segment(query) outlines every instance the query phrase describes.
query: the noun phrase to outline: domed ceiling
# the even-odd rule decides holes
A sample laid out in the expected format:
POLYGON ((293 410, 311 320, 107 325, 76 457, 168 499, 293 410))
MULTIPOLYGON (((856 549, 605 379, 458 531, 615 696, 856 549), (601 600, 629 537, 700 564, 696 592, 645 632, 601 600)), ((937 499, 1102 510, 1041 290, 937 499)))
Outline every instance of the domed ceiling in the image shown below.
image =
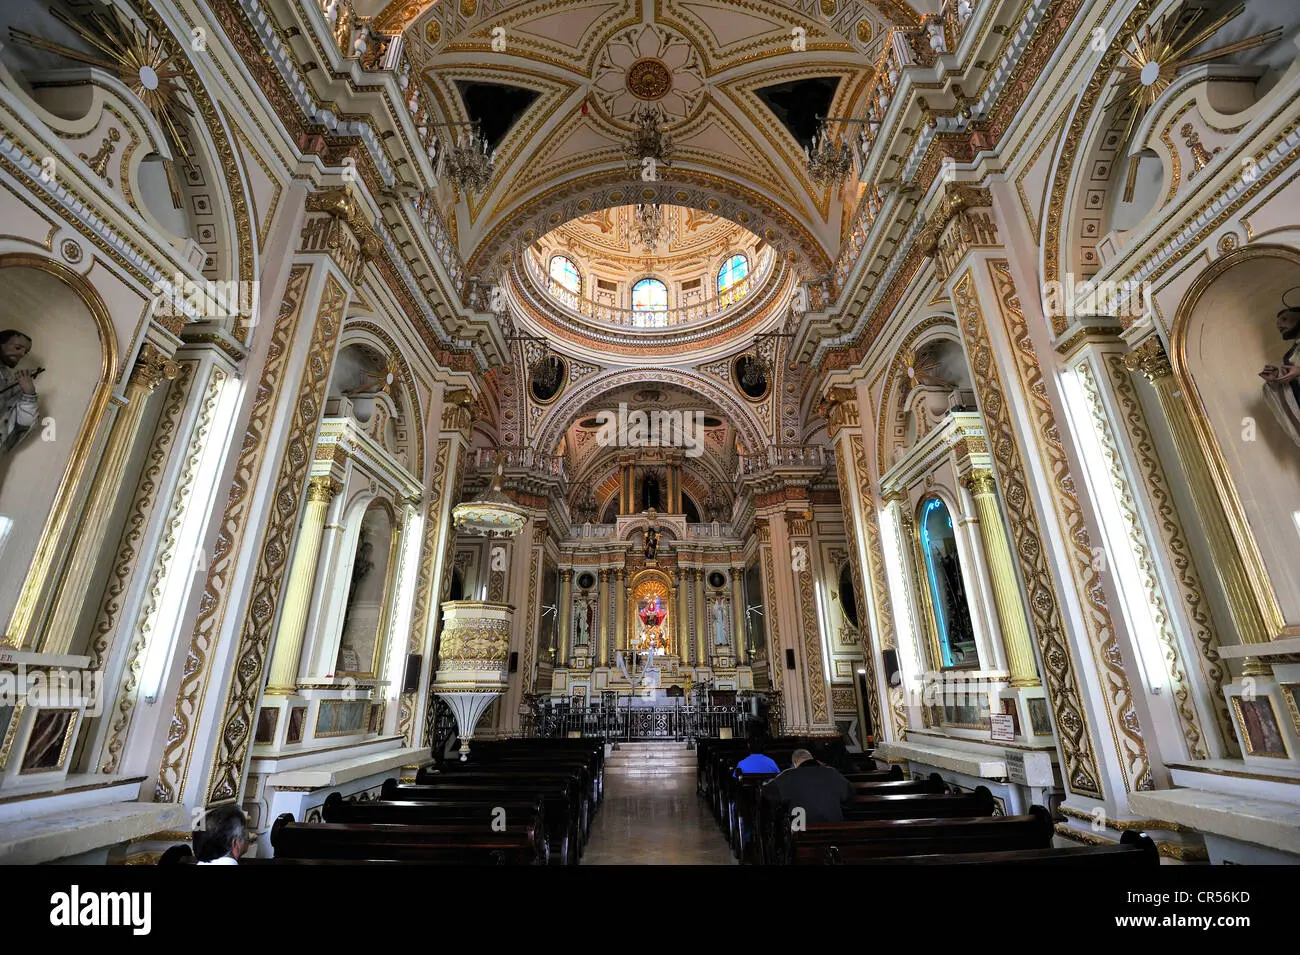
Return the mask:
MULTIPOLYGON (((469 273, 486 275, 564 222, 613 206, 649 201, 689 206, 738 222, 811 271, 827 271, 838 248, 846 214, 857 193, 851 179, 841 194, 810 182, 803 156, 818 116, 858 116, 880 43, 892 23, 918 24, 920 18, 906 0, 808 0, 735 3, 728 0, 554 0, 525 2, 454 0, 433 4, 394 0, 375 18, 378 28, 405 28, 406 45, 445 122, 479 121, 497 151, 493 179, 480 194, 457 195, 444 183, 442 195, 455 203, 454 230, 469 273), (650 183, 630 173, 625 152, 635 108, 649 104, 661 109, 676 147, 670 164, 650 183)), ((574 228, 590 235, 597 219, 574 228)))
POLYGON ((751 262, 765 246, 765 242, 742 227, 712 214, 685 207, 668 205, 661 208, 662 229, 659 241, 650 249, 641 242, 636 230, 636 206, 618 206, 590 213, 561 225, 540 239, 534 248, 542 262, 549 262, 551 255, 558 253, 570 258, 580 269, 586 285, 592 284, 591 276, 622 283, 646 273, 653 273, 667 280, 698 277, 712 273, 728 255, 743 254, 751 262))

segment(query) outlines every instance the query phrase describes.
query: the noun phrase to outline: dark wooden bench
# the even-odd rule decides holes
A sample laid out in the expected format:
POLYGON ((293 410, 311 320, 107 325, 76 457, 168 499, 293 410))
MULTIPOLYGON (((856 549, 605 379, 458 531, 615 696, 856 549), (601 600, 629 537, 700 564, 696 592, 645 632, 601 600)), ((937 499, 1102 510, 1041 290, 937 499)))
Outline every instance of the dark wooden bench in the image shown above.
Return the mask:
POLYGON ((345 802, 337 792, 327 797, 321 811, 322 822, 347 824, 460 825, 479 825, 489 832, 521 821, 536 825, 544 835, 545 845, 542 854, 550 864, 570 864, 567 855, 570 847, 562 829, 558 834, 559 843, 551 843, 552 831, 548 826, 542 798, 510 800, 493 798, 450 801, 399 801, 345 802))
POLYGON ((1044 807, 1031 805, 1029 814, 1021 816, 892 819, 813 825, 802 831, 789 831, 784 841, 780 861, 785 864, 826 864, 832 860, 839 864, 852 864, 865 859, 932 854, 985 853, 1049 848, 1054 830, 1050 815, 1044 807))
POLYGON ((553 754, 513 753, 482 761, 471 760, 465 763, 449 763, 437 768, 423 768, 417 774, 416 782, 424 782, 422 777, 432 775, 448 776, 466 773, 527 773, 568 771, 578 775, 589 792, 594 814, 603 797, 603 766, 592 754, 557 751, 553 754))
POLYGON ((514 824, 499 832, 486 830, 480 825, 439 825, 298 823, 287 813, 277 818, 271 829, 270 840, 276 858, 367 860, 392 860, 451 865, 536 865, 545 863, 545 835, 537 825, 530 823, 514 824))
MULTIPOLYGON (((950 854, 926 854, 907 856, 892 856, 857 860, 854 864, 869 865, 1033 865, 1093 866, 1112 867, 1151 867, 1160 865, 1159 851, 1154 841, 1146 835, 1129 831, 1123 833, 1118 844, 1108 845, 1034 849, 950 854)), ((844 864, 836 849, 828 853, 827 864, 844 864)))
POLYGON ((526 787, 508 783, 481 783, 441 781, 437 783, 408 785, 400 784, 394 779, 388 779, 381 788, 380 802, 430 802, 499 800, 496 804, 539 798, 543 801, 549 844, 571 864, 577 864, 584 847, 584 831, 582 825, 582 808, 584 795, 572 780, 563 780, 547 784, 532 784, 526 787))
POLYGON ((589 835, 593 806, 589 781, 583 769, 546 771, 530 771, 480 767, 475 770, 456 771, 444 773, 421 771, 417 773, 416 786, 467 787, 467 791, 479 787, 510 787, 517 795, 530 797, 552 792, 555 787, 563 787, 568 795, 577 816, 580 836, 584 844, 589 835))
MULTIPOLYGON (((728 810, 728 824, 725 828, 729 842, 741 862, 756 861, 756 848, 753 836, 759 829, 759 803, 763 787, 779 774, 740 774, 731 785, 731 795, 728 810)), ((855 793, 860 796, 913 793, 917 794, 946 792, 947 785, 936 772, 922 779, 906 780, 899 766, 894 766, 889 770, 872 773, 857 773, 852 776, 855 793)))

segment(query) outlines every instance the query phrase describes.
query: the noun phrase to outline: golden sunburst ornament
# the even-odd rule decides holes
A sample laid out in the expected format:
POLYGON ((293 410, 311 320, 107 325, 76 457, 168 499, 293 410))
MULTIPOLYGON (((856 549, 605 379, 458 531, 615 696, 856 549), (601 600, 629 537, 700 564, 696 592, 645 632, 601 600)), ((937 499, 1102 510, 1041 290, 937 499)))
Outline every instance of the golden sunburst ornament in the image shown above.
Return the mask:
MULTIPOLYGON (((1127 61, 1117 68, 1121 74, 1113 97, 1106 105, 1106 110, 1124 100, 1131 101, 1131 111, 1123 139, 1126 143, 1147 112, 1183 70, 1195 65, 1274 42, 1284 34, 1280 28, 1221 45, 1195 55, 1191 52, 1203 44, 1221 28, 1239 16, 1246 6, 1243 2, 1207 25, 1197 29, 1204 10, 1195 8, 1184 20, 1181 10, 1177 16, 1163 15, 1153 24, 1147 24, 1134 40, 1133 49, 1122 50, 1127 61)), ((1139 157, 1132 157, 1130 163, 1124 193, 1125 201, 1132 201, 1139 157)))
MULTIPOLYGON (((144 103, 163 129, 175 159, 189 164, 192 158, 181 134, 187 117, 193 117, 193 111, 182 99, 186 92, 181 82, 182 71, 177 54, 142 26, 129 20, 115 7, 109 7, 107 12, 90 11, 80 19, 74 19, 61 9, 51 7, 51 14, 76 34, 99 54, 87 53, 10 27, 9 33, 12 40, 116 73, 123 84, 144 103)), ((180 205, 180 191, 172 165, 169 161, 165 166, 174 204, 180 205)))

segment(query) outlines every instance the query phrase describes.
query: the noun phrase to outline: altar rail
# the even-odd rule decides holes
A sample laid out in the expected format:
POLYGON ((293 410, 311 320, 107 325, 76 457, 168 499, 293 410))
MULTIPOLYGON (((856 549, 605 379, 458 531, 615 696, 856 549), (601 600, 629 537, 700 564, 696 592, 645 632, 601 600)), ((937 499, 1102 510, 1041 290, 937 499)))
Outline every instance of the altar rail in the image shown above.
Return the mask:
POLYGON ((659 739, 685 740, 703 737, 719 738, 726 729, 735 739, 745 736, 747 722, 753 719, 747 710, 733 707, 681 707, 643 707, 612 710, 596 708, 578 710, 563 708, 542 711, 525 718, 525 735, 536 737, 567 737, 575 734, 582 737, 603 738, 608 742, 659 739))

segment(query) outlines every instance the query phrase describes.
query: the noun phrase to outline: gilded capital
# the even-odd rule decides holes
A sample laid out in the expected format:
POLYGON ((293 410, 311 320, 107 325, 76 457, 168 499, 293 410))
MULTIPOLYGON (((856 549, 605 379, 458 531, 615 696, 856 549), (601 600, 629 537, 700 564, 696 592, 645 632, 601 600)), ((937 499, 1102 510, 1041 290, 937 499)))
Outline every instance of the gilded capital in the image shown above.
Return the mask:
POLYGON ((321 503, 328 504, 342 488, 341 484, 328 475, 314 476, 309 480, 307 498, 310 503, 321 503))
POLYGON ((994 495, 996 486, 994 476, 990 470, 984 469, 974 469, 962 478, 962 484, 974 495, 994 495))
POLYGON ((1128 370, 1139 372, 1151 382, 1172 375, 1172 368, 1167 354, 1158 336, 1152 336, 1133 349, 1124 359, 1125 366, 1128 370))
POLYGON ((179 375, 180 365, 152 344, 145 344, 138 355, 129 380, 131 386, 151 393, 162 380, 172 381, 179 375))

